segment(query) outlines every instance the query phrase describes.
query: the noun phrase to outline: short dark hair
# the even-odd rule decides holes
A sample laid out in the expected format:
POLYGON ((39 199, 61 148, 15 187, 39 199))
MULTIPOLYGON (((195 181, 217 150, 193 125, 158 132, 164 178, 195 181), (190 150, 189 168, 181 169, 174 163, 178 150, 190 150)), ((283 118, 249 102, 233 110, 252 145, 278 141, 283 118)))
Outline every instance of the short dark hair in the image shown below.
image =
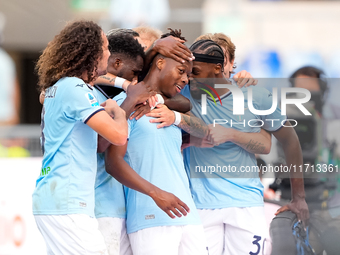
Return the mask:
POLYGON ((141 56, 144 61, 145 57, 145 54, 143 48, 139 43, 131 34, 125 33, 118 33, 114 34, 111 34, 107 36, 107 37, 109 44, 109 49, 111 54, 115 54, 119 53, 124 55, 134 60, 139 56, 141 56))
POLYGON ((320 90, 323 96, 327 91, 328 89, 327 80, 326 80, 324 71, 318 68, 311 66, 305 66, 298 69, 290 76, 289 80, 292 86, 294 87, 295 85, 295 78, 300 75, 304 75, 313 78, 317 78, 319 84, 320 90))
MULTIPOLYGON (((215 42, 211 40, 205 39, 207 40, 201 40, 197 41, 191 45, 189 49, 193 52, 195 51, 199 51, 203 54, 209 55, 211 56, 222 57, 224 60, 224 53, 222 48, 215 42)), ((223 69, 223 64, 222 67, 223 69)))
POLYGON ((112 29, 106 33, 107 36, 114 35, 120 33, 129 34, 134 37, 139 37, 139 33, 131 29, 117 28, 113 29, 112 29))

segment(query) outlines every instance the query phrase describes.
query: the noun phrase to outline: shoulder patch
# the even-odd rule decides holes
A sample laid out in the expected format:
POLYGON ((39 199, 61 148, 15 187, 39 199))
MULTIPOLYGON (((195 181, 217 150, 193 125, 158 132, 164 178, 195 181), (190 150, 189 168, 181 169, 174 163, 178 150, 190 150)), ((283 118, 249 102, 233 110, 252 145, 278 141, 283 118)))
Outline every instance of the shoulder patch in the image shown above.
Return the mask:
POLYGON ((99 106, 99 104, 96 99, 93 95, 93 94, 89 92, 85 94, 86 97, 90 103, 92 107, 97 106, 99 106))

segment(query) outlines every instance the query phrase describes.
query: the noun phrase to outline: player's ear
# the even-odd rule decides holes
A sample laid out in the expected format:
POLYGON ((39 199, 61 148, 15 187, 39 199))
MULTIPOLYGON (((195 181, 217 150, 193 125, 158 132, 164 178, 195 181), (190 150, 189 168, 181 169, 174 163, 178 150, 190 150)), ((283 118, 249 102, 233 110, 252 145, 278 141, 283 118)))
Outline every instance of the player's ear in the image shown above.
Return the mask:
POLYGON ((121 68, 122 64, 122 63, 121 59, 117 58, 115 58, 114 61, 113 65, 116 70, 120 68, 121 68))
POLYGON ((165 64, 165 59, 163 57, 159 57, 156 61, 156 67, 160 70, 162 70, 164 68, 165 64))
POLYGON ((216 64, 214 68, 214 74, 217 75, 221 73, 222 71, 222 65, 220 64, 216 64))

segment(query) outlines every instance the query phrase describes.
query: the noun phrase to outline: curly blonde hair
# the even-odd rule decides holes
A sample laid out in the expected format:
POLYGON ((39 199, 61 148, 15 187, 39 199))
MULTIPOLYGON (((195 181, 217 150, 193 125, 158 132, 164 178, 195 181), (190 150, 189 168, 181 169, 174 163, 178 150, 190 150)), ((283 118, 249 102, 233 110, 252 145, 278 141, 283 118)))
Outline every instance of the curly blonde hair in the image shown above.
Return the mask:
POLYGON ((40 91, 44 91, 47 88, 53 85, 60 79, 64 77, 77 77, 81 78, 86 72, 86 77, 85 82, 88 83, 95 79, 97 69, 98 61, 103 55, 103 51, 102 47, 103 43, 102 34, 102 29, 95 23, 91 21, 76 21, 71 23, 70 23, 57 35, 54 38, 47 46, 40 57, 36 65, 36 69, 39 79, 38 84, 40 91))

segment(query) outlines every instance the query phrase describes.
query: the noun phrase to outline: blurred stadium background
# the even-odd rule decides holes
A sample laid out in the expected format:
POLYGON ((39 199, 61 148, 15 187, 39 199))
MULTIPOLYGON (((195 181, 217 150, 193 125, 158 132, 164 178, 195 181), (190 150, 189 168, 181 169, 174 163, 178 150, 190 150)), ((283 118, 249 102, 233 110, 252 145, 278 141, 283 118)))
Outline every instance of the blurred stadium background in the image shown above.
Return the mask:
MULTIPOLYGON (((340 25, 340 1, 249 0, 66 0, 0 0, 0 92, 0 116, 14 117, 12 122, 0 121, 0 171, 0 254, 45 254, 44 243, 35 225, 31 212, 31 196, 41 163, 41 154, 39 142, 41 106, 38 99, 37 77, 34 71, 35 62, 47 44, 64 26, 66 22, 75 19, 90 19, 99 23, 105 31, 117 27, 134 27, 140 25, 150 25, 165 31, 168 27, 181 29, 188 42, 188 46, 201 34, 209 32, 222 32, 230 36, 237 47, 236 52, 237 70, 247 70, 256 78, 286 78, 296 69, 304 65, 313 65, 324 70, 328 78, 340 78, 340 36, 338 32, 340 25), (14 84, 8 76, 14 76, 14 66, 19 89, 14 89, 14 84)), ((340 94, 339 87, 332 87, 328 99, 337 103, 340 94)))

